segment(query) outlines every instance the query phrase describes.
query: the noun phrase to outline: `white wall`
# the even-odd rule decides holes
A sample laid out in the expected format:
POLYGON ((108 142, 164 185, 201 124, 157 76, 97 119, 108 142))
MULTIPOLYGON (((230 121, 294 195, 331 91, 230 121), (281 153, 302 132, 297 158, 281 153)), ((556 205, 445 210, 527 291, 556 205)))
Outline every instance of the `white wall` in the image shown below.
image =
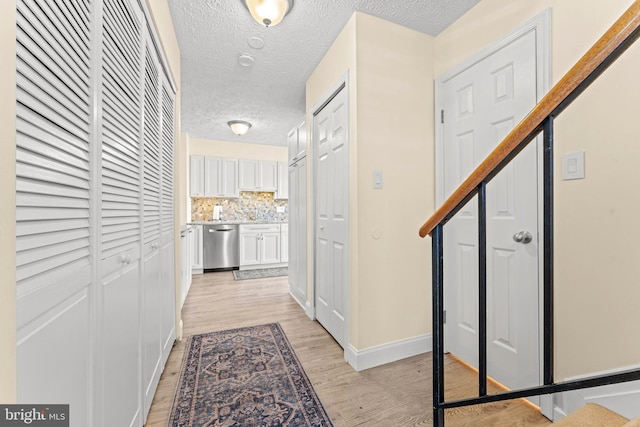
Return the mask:
MULTIPOLYGON (((637 71, 640 67, 640 44, 636 44, 615 64, 576 102, 557 119, 555 141, 555 219, 556 351, 556 377, 562 378, 636 364, 640 358, 640 340, 636 339, 640 333, 640 310, 636 307, 640 297, 640 250, 634 239, 640 232, 640 223, 635 215, 640 208, 637 185, 640 180, 640 157, 637 101, 640 97, 640 82, 637 78, 637 71), (561 181, 561 154, 585 150, 586 162, 586 179, 578 181, 561 181)), ((435 75, 439 75, 547 8, 552 6, 552 83, 557 82, 631 4, 631 0, 598 1, 594 0, 484 0, 435 39, 435 75)))
MULTIPOLYGON (((417 231, 423 220, 433 212, 434 196, 433 169, 433 38, 366 14, 355 13, 338 37, 307 82, 307 123, 310 128, 312 109, 328 93, 345 71, 349 70, 350 156, 350 327, 349 342, 358 351, 427 334, 430 330, 430 244, 417 236, 417 231), (383 170, 385 187, 381 190, 372 190, 372 170, 383 170)), ((313 242, 310 234, 310 255, 313 242)))
POLYGON ((15 105, 16 93, 15 64, 16 50, 16 0, 5 0, 0 3, 0 72, 2 77, 0 84, 0 120, 0 279, 0 402, 7 404, 15 402, 16 398, 16 217, 15 201, 16 133, 15 121, 16 113, 15 105))

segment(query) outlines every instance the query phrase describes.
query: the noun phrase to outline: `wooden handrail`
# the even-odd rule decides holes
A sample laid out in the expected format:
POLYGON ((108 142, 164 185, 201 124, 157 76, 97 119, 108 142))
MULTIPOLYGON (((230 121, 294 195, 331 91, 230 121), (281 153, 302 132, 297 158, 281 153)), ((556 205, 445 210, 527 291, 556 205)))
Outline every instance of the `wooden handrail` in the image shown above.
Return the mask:
POLYGON ((565 107, 564 102, 574 91, 579 90, 587 78, 593 74, 602 72, 601 67, 611 55, 624 45, 631 36, 635 34, 640 26, 640 0, 636 0, 627 10, 610 28, 542 99, 533 109, 505 138, 422 226, 419 231, 420 238, 431 234, 435 227, 451 214, 458 206, 462 202, 474 194, 479 184, 490 176, 494 170, 498 167, 517 150, 522 148, 521 144, 528 138, 532 138, 540 129, 544 120, 549 116, 558 112, 565 107))

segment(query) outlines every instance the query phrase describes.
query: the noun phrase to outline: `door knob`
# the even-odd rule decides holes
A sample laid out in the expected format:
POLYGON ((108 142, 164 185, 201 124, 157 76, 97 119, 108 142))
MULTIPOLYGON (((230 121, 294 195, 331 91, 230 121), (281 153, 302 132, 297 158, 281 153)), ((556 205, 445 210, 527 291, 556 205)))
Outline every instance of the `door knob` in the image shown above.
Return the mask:
POLYGON ((529 244, 532 240, 532 234, 527 231, 522 231, 515 233, 513 236, 513 240, 518 243, 529 244))

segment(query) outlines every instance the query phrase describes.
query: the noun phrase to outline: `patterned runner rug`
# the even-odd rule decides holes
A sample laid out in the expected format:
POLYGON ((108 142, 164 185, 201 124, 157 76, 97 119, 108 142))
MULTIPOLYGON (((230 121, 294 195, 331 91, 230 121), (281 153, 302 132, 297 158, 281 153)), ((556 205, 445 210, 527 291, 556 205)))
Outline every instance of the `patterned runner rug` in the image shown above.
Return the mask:
POLYGON ((275 268, 271 268, 248 270, 233 270, 234 280, 240 280, 255 279, 273 277, 284 276, 288 275, 288 267, 277 267, 275 268))
POLYGON ((309 426, 316 427, 333 425, 279 324, 269 324, 190 336, 187 342, 183 362, 173 403, 168 426, 223 426, 246 427, 309 426))

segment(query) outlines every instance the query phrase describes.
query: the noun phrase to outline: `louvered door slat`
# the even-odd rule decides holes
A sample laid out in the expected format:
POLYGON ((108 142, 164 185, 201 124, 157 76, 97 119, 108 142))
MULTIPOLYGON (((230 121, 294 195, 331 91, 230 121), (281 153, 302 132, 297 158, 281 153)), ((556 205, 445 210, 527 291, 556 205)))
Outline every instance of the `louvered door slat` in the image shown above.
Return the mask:
MULTIPOLYGON (((64 89, 64 87, 54 86, 37 76, 31 79, 20 72, 16 75, 18 85, 20 85, 21 89, 27 92, 38 100, 43 101, 55 108, 59 110, 60 114, 65 117, 71 115, 75 115, 74 119, 81 121, 86 118, 86 114, 88 110, 88 105, 76 103, 75 95, 64 89)), ((87 121, 86 126, 89 126, 87 121)))
POLYGON ((20 251, 37 248, 44 246, 52 246, 61 243, 85 239, 89 237, 89 233, 87 229, 83 228, 77 228, 79 229, 63 230, 46 233, 39 235, 25 235, 17 245, 17 249, 20 251))
POLYGON ((74 51, 84 62, 88 62, 90 57, 85 53, 89 48, 89 39, 85 33, 88 29, 83 27, 76 19, 76 14, 73 13, 73 8, 71 12, 63 2, 58 2, 58 8, 51 8, 48 1, 39 0, 37 2, 46 15, 53 16, 51 20, 55 26, 62 29, 61 33, 66 41, 74 40, 72 44, 78 47, 74 51))
POLYGON ((69 21, 70 25, 72 25, 79 38, 83 40, 88 47, 91 39, 88 36, 90 29, 87 24, 90 12, 86 9, 77 8, 73 7, 70 0, 64 0, 60 1, 57 1, 63 14, 69 21))
POLYGON ((67 74, 56 64, 52 62, 50 58, 44 58, 41 56, 36 57, 31 49, 40 49, 36 45, 28 40, 21 39, 19 35, 17 47, 17 56, 21 62, 20 72, 29 73, 33 77, 33 73, 37 74, 40 78, 49 82, 54 86, 59 88, 63 87, 68 89, 67 94, 71 97, 75 97, 80 103, 85 102, 89 94, 86 87, 80 82, 67 74))
MULTIPOLYGON (((73 135, 66 132, 58 127, 39 127, 27 120, 28 111, 22 108, 23 112, 21 115, 23 119, 17 124, 17 132, 20 137, 24 138, 22 144, 28 149, 32 148, 29 146, 38 144, 37 150, 44 150, 44 146, 54 148, 56 156, 63 156, 65 152, 71 157, 80 159, 88 165, 89 161, 89 154, 86 150, 87 146, 83 145, 82 141, 73 135), (65 144, 65 150, 61 150, 58 145, 51 145, 52 140, 62 140, 65 144)), ((34 147, 33 151, 37 151, 34 147)))
POLYGON ((140 240, 140 205, 141 197, 140 180, 142 93, 140 86, 141 72, 141 20, 127 0, 105 0, 103 4, 103 33, 102 53, 103 59, 102 114, 103 118, 102 135, 102 238, 102 258, 105 259, 136 246, 140 240))
MULTIPOLYGON (((35 41, 53 57, 55 55, 60 64, 81 79, 88 79, 89 75, 88 59, 89 55, 87 47, 75 46, 73 39, 67 41, 62 33, 65 29, 53 24, 37 5, 32 4, 30 5, 22 5, 18 8, 20 13, 17 18, 17 24, 22 28, 31 27, 30 36, 35 41), (81 57, 77 55, 77 51, 83 52, 81 57)), ((57 8, 56 4, 51 6, 57 8)))
POLYGON ((45 0, 36 0, 35 2, 42 13, 40 13, 33 8, 31 8, 40 21, 48 23, 60 31, 52 35, 58 44, 66 46, 66 51, 70 59, 77 63, 88 63, 89 59, 88 50, 89 49, 88 38, 81 35, 74 26, 73 20, 70 21, 65 13, 60 9, 61 5, 57 7, 51 7, 50 2, 45 0))

